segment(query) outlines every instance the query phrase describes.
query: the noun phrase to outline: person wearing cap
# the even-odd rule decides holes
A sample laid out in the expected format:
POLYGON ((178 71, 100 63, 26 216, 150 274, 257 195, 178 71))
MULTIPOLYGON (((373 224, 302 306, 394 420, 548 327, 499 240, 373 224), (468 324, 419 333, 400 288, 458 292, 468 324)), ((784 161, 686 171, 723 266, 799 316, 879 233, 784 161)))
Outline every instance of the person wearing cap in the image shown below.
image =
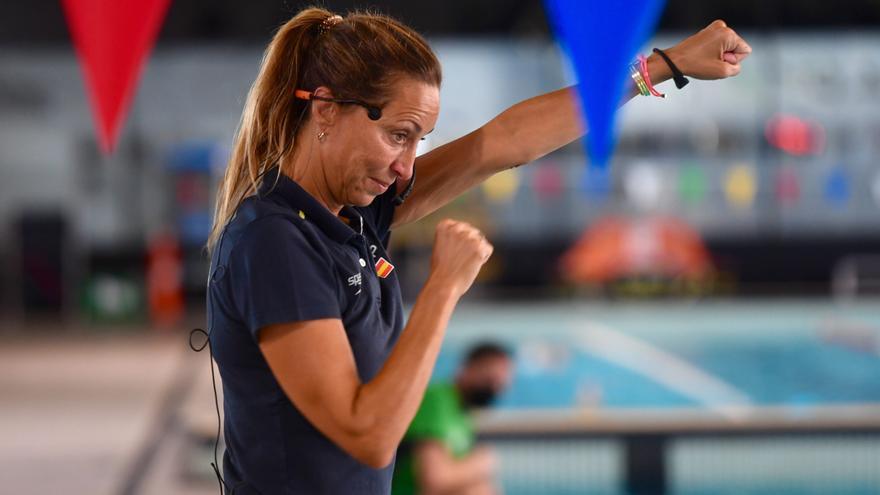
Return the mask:
MULTIPOLYGON (((307 8, 280 27, 270 43, 246 101, 228 164, 219 186, 214 222, 208 243, 211 259, 207 298, 209 343, 223 380, 225 431, 222 485, 237 494, 386 494, 390 492, 395 452, 419 406, 453 310, 493 250, 477 228, 448 219, 437 224, 429 275, 406 320, 393 258, 387 251, 391 229, 419 220, 497 172, 532 161, 583 135, 574 89, 563 89, 518 103, 473 132, 416 158, 417 143, 434 128, 439 110, 440 63, 421 35, 388 16, 357 12, 343 17, 319 8, 307 8)), ((673 64, 687 76, 713 80, 736 74, 750 48, 719 20, 665 52, 668 62, 655 54, 644 61, 644 76, 657 84, 669 78, 673 64)))

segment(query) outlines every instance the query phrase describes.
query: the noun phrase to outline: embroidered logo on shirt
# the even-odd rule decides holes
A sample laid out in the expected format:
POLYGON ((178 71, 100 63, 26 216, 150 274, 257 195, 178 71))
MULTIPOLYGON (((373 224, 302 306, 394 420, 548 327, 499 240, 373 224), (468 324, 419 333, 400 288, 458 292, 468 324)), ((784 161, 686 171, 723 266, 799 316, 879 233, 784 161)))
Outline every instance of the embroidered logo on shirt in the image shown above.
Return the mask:
POLYGON ((395 267, 383 257, 380 257, 375 265, 375 269, 378 276, 383 279, 388 277, 395 267))
POLYGON ((358 291, 354 294, 356 295, 361 292, 362 281, 362 277, 360 272, 356 274, 351 276, 347 278, 348 286, 353 287, 355 286, 358 287, 358 291))

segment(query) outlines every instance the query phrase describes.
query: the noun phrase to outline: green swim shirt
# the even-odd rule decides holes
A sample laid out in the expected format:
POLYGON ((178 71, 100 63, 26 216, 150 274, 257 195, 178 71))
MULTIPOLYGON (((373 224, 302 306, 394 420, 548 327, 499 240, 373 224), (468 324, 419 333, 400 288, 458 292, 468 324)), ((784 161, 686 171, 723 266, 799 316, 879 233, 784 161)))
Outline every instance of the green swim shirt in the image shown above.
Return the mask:
POLYGON ((437 383, 429 386, 415 417, 404 437, 396 462, 392 485, 392 495, 413 495, 417 493, 415 466, 412 447, 420 441, 439 441, 447 447, 454 457, 459 458, 469 453, 474 444, 473 426, 470 418, 462 406, 454 385, 450 383, 437 383))

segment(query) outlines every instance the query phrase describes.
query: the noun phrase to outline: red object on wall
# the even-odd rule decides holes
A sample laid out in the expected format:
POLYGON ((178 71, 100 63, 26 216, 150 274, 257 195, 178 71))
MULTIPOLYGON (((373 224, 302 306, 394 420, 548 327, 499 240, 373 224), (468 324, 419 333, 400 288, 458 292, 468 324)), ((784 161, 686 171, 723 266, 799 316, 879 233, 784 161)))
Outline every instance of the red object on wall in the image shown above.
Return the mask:
POLYGON ((781 168, 776 176, 775 189, 775 194, 777 201, 781 204, 788 206, 796 204, 800 198, 801 194, 801 188, 798 176, 792 168, 781 168))
POLYGON ((98 132, 100 147, 104 153, 111 153, 116 142, 120 126, 129 107, 146 57, 152 48, 171 0, 61 0, 71 34, 84 75, 98 132))
POLYGON ((151 238, 148 247, 146 286, 150 319, 158 328, 172 328, 180 322, 184 314, 183 274, 182 255, 177 238, 173 235, 168 233, 161 233, 151 238))
POLYGON ((765 137, 771 145, 789 154, 796 156, 818 155, 824 152, 826 143, 825 130, 820 124, 791 115, 776 115, 767 122, 765 129, 765 137))

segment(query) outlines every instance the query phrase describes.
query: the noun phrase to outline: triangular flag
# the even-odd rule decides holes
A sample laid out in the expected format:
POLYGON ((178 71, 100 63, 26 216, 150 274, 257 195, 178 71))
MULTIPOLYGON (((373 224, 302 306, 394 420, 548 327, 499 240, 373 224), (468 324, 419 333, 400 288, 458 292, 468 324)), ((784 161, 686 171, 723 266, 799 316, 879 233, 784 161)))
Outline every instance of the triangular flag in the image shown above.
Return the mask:
POLYGON ((61 0, 84 75, 97 128, 102 151, 108 153, 113 150, 121 124, 131 102, 145 58, 152 48, 171 0, 61 0))
POLYGON ((629 75, 627 65, 633 61, 637 51, 652 32, 661 13, 664 0, 544 0, 551 18, 560 43, 567 52, 574 67, 579 82, 578 89, 583 113, 588 123, 588 151, 594 167, 605 168, 613 151, 615 142, 615 113, 621 99, 625 80, 629 75))

